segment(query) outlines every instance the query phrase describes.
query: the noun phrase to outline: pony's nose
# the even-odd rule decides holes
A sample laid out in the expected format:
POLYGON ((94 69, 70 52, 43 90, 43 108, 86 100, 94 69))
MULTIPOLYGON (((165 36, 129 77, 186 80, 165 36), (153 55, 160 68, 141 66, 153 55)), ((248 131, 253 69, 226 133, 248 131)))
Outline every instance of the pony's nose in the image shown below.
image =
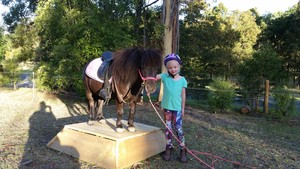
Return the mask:
POLYGON ((150 93, 148 94, 152 93, 156 91, 156 85, 155 84, 153 85, 146 85, 146 88, 145 86, 147 93, 150 93))

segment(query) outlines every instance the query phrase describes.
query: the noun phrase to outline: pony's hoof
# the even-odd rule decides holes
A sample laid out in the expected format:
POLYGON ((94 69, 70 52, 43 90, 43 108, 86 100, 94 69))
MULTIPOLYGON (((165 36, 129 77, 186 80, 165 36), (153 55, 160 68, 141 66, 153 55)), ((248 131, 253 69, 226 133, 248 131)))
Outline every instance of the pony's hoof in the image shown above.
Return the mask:
POLYGON ((124 132, 124 128, 116 128, 116 132, 119 133, 123 133, 124 132))
POLYGON ((102 119, 97 121, 101 124, 106 124, 106 120, 104 119, 102 119))
POLYGON ((135 127, 128 127, 128 131, 131 132, 136 132, 135 127))
POLYGON ((93 120, 88 120, 87 124, 89 125, 93 125, 95 121, 93 120))

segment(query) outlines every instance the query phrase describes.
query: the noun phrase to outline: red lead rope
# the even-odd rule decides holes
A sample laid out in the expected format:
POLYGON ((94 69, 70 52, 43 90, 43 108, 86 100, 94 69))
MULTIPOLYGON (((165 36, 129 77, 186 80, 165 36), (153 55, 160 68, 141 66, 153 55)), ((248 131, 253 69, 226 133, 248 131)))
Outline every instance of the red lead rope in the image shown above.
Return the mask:
MULTIPOLYGON (((200 162, 202 163, 211 169, 215 169, 214 167, 214 163, 215 163, 219 160, 231 163, 237 165, 242 166, 248 168, 255 169, 255 167, 252 167, 246 166, 238 162, 236 162, 217 156, 216 156, 212 154, 204 152, 200 152, 193 150, 189 150, 187 147, 183 146, 187 151, 190 154, 196 159, 200 162), (211 165, 208 164, 195 155, 196 154, 200 154, 215 158, 214 159, 211 165)), ((148 95, 149 101, 151 104, 151 105, 162 122, 165 126, 170 132, 174 137, 180 144, 181 146, 181 142, 180 141, 172 131, 172 130, 169 129, 167 125, 162 118, 152 102, 149 93, 148 95)))

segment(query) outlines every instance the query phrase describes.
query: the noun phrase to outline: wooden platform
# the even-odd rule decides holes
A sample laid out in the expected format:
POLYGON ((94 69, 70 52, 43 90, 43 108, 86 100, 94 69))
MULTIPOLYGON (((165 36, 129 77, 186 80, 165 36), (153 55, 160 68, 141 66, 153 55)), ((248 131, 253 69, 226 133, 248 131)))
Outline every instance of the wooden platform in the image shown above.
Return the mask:
MULTIPOLYGON (((165 151, 166 140, 163 131, 159 128, 135 122, 136 132, 133 133, 126 130, 124 133, 117 133, 115 130, 116 119, 107 119, 105 123, 101 124, 96 122, 94 125, 88 125, 87 122, 67 125, 47 144, 47 146, 58 151, 63 152, 87 162, 95 164, 108 169, 116 169, 128 167, 138 162, 165 151)), ((123 120, 123 125, 127 130, 127 121, 123 120)))

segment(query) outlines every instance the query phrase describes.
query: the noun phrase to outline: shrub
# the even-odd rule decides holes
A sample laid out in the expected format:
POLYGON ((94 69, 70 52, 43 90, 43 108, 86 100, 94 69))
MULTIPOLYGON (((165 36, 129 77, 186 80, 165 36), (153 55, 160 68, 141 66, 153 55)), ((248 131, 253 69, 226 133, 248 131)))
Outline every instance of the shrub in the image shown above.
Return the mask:
POLYGON ((215 80, 209 84, 210 94, 209 92, 208 99, 208 103, 212 111, 218 111, 216 110, 223 111, 232 107, 234 99, 235 94, 234 90, 234 86, 229 82, 227 81, 215 80))
POLYGON ((295 99, 289 92, 288 90, 287 90, 283 87, 276 87, 272 93, 273 93, 274 101, 274 110, 272 111, 270 111, 270 116, 275 119, 282 120, 286 119, 291 118, 296 114, 295 99))

